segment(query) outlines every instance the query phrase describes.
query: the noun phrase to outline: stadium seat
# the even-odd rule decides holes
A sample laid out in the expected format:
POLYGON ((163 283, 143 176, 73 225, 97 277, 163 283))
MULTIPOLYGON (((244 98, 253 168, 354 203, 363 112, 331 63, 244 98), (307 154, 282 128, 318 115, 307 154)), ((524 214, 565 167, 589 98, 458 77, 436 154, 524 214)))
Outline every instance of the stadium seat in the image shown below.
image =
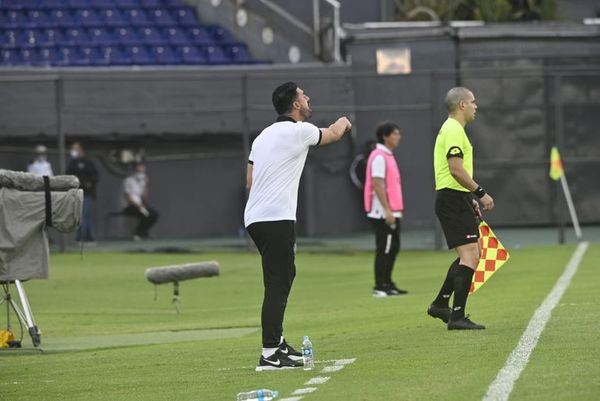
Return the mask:
POLYGON ((64 2, 67 3, 70 8, 76 8, 74 9, 83 8, 89 8, 91 5, 89 0, 69 0, 64 2))
POLYGON ((252 63, 253 60, 245 44, 237 44, 235 45, 229 46, 226 48, 226 52, 234 63, 239 64, 245 64, 252 63))
POLYGON ((53 61, 55 65, 62 66, 67 66, 72 65, 72 61, 80 58, 79 53, 77 47, 65 46, 57 46, 56 56, 53 61))
POLYGON ((7 10, 4 14, 2 22, 4 28, 17 28, 25 26, 28 20, 24 11, 20 10, 7 10))
POLYGON ((37 4, 37 8, 42 9, 60 9, 65 7, 65 2, 62 0, 39 0, 39 3, 37 4))
POLYGON ((137 65, 144 65, 155 64, 156 60, 152 56, 145 46, 130 46, 126 48, 127 55, 131 58, 132 64, 137 65))
POLYGON ((37 30, 33 29, 27 29, 29 30, 22 31, 21 34, 22 41, 20 45, 22 47, 32 47, 37 46, 39 45, 38 40, 38 36, 39 38, 40 34, 37 30))
POLYGON ((64 33, 64 44, 81 46, 82 45, 89 44, 91 41, 91 39, 86 31, 82 28, 69 28, 64 33))
POLYGON ((195 27, 190 29, 189 27, 188 34, 191 39, 193 43, 201 45, 210 45, 214 43, 213 38, 208 28, 202 27, 195 27))
POLYGON ((176 54, 178 54, 184 64, 194 65, 198 65, 207 64, 208 60, 204 51, 203 48, 195 46, 177 46, 176 50, 176 54))
POLYGON ((190 8, 184 7, 173 9, 173 13, 176 19, 179 26, 198 26, 198 21, 196 16, 195 11, 190 8))
POLYGON ((157 63, 163 65, 175 65, 181 63, 181 58, 177 55, 173 51, 170 46, 154 46, 150 48, 150 49, 153 56, 157 63))
POLYGON ((146 8, 159 8, 163 7, 163 2, 160 0, 140 0, 140 3, 141 7, 146 8))
POLYGON ((210 33, 215 41, 220 44, 234 44, 235 42, 232 33, 228 30, 222 27, 216 26, 210 26, 209 29, 210 33))
POLYGON ((102 22, 98 14, 95 9, 89 8, 76 9, 74 14, 74 18, 78 23, 78 25, 88 27, 102 26, 102 22))
POLYGON ((168 39, 164 37, 160 30, 154 27, 145 27, 140 29, 140 36, 143 43, 150 45, 159 45, 168 43, 168 39))
POLYGON ((165 28, 164 35, 168 40, 171 44, 178 45, 188 44, 191 42, 190 38, 187 34, 182 28, 176 27, 165 28))
POLYGON ((37 65, 44 66, 48 66, 57 65, 56 61, 57 53, 55 48, 49 47, 43 47, 39 49, 37 55, 37 65))
POLYGON ((76 27, 78 24, 73 18, 72 14, 68 10, 64 9, 52 9, 49 14, 50 22, 51 26, 56 27, 64 27, 62 28, 76 27))
POLYGON ((129 9, 125 11, 125 12, 129 20, 130 25, 135 26, 148 26, 153 25, 151 20, 147 16, 145 12, 141 9, 129 9))
POLYGON ((39 34, 37 36, 37 41, 38 45, 43 46, 52 46, 66 42, 63 32, 61 30, 54 28, 47 28, 39 30, 39 34))
POLYGON ((115 36, 113 32, 110 28, 100 27, 97 27, 90 29, 89 33, 90 39, 92 44, 97 45, 110 45, 117 44, 118 40, 115 36))
POLYGON ((16 1, 12 0, 14 1, 6 1, 0 2, 0 7, 10 10, 15 10, 32 9, 37 7, 38 5, 39 0, 20 0, 16 1))
POLYGON ((183 0, 162 0, 163 6, 166 7, 171 7, 175 8, 177 7, 181 7, 184 5, 182 1, 183 0))
POLYGON ((110 65, 130 65, 132 61, 125 51, 119 46, 103 46, 100 50, 102 56, 106 63, 110 65))
POLYGON ((115 36, 118 42, 123 45, 135 45, 141 43, 141 38, 133 28, 127 27, 122 27, 115 30, 115 36))
POLYGON ((159 8, 153 9, 149 13, 155 24, 159 26, 176 26, 177 24, 176 20, 173 17, 166 9, 159 8))
POLYGON ((99 48, 91 46, 84 46, 77 49, 74 56, 70 61, 71 65, 78 66, 84 66, 97 65, 108 64, 100 52, 99 48))
POLYGON ((36 28, 45 27, 49 27, 53 25, 52 21, 48 14, 45 10, 37 9, 32 9, 27 11, 27 23, 21 26, 24 27, 36 28))
POLYGON ((114 5, 115 6, 119 8, 129 9, 132 8, 140 8, 142 7, 139 0, 115 0, 114 5))
POLYGON ((99 10, 104 23, 106 26, 117 27, 123 27, 129 25, 126 19, 120 10, 115 8, 106 8, 99 10))
POLYGON ((91 6, 98 9, 108 8, 112 8, 116 7, 116 3, 115 0, 90 0, 91 6))
POLYGON ((35 53, 35 49, 31 48, 32 49, 26 48, 21 48, 20 51, 21 65, 32 66, 30 65, 35 65, 37 62, 36 54, 35 53))
POLYGON ((1 58, 2 64, 2 65, 9 66, 13 66, 22 64, 22 61, 20 55, 20 51, 17 49, 13 49, 3 48, 1 52, 2 60, 1 58))
POLYGON ((207 57, 210 64, 229 64, 232 60, 228 57, 220 46, 207 46, 206 51, 207 57))
POLYGON ((13 48, 20 47, 23 40, 22 35, 20 31, 15 29, 9 29, 2 32, 1 41, 1 48, 13 48))

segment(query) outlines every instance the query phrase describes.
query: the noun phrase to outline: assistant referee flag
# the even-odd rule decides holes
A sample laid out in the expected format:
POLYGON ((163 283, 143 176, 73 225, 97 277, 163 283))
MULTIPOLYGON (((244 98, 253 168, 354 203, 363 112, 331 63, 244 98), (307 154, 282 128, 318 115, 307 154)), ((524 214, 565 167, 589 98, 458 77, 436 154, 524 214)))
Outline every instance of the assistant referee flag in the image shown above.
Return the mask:
POLYGON ((564 173, 563 165, 560 157, 559 152, 556 146, 551 147, 550 166, 549 175, 554 181, 559 180, 564 173))
POLYGON ((474 274, 469 292, 473 293, 478 289, 509 259, 509 255, 505 247, 500 242, 488 224, 482 221, 479 226, 479 232, 480 234, 479 243, 481 251, 480 261, 474 274))

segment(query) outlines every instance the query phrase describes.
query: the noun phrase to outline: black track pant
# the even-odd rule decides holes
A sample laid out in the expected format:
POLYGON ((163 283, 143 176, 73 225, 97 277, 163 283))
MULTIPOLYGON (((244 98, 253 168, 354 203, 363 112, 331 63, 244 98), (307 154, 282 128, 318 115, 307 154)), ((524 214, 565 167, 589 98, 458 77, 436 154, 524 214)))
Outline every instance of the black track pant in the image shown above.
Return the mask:
POLYGON ((283 220, 285 221, 260 222, 254 223, 247 227, 248 232, 256 245, 262 257, 262 264, 264 288, 264 294, 261 317, 262 331, 262 342, 264 348, 276 348, 279 344, 280 338, 283 334, 283 321, 288 298, 296 272, 295 263, 295 221, 283 220))
POLYGON ((385 223, 385 219, 370 219, 373 229, 375 233, 376 251, 374 263, 375 279, 375 287, 382 288, 392 283, 392 273, 397 255, 400 249, 400 225, 401 219, 395 218, 395 226, 391 227, 385 223))
POLYGON ((159 215, 154 209, 147 205, 146 208, 150 214, 148 216, 144 215, 137 207, 132 205, 128 205, 123 211, 123 214, 137 218, 138 222, 137 226, 135 230, 135 234, 143 238, 148 237, 150 228, 155 224, 158 219, 159 215))

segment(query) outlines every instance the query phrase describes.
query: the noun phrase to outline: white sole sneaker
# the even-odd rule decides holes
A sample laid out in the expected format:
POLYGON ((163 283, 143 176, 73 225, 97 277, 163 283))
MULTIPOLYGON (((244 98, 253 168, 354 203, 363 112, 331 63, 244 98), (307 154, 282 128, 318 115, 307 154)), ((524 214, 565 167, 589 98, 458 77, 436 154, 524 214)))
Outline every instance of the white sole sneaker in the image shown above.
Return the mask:
POLYGON ((373 290, 372 295, 375 298, 383 298, 388 296, 388 295, 385 291, 379 290, 373 290))

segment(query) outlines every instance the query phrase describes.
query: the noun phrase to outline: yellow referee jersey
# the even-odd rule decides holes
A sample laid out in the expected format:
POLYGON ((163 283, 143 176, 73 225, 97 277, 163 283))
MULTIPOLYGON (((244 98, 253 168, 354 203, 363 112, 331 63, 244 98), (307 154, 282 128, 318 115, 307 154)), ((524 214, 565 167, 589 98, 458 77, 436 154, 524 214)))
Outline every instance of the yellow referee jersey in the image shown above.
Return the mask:
POLYGON ((465 192, 471 192, 456 181, 449 171, 448 158, 453 157, 459 157, 463 159, 463 166, 471 178, 473 175, 473 149, 462 125, 456 120, 452 118, 448 118, 441 127, 436 139, 434 150, 434 160, 435 186, 436 190, 447 188, 465 192))

